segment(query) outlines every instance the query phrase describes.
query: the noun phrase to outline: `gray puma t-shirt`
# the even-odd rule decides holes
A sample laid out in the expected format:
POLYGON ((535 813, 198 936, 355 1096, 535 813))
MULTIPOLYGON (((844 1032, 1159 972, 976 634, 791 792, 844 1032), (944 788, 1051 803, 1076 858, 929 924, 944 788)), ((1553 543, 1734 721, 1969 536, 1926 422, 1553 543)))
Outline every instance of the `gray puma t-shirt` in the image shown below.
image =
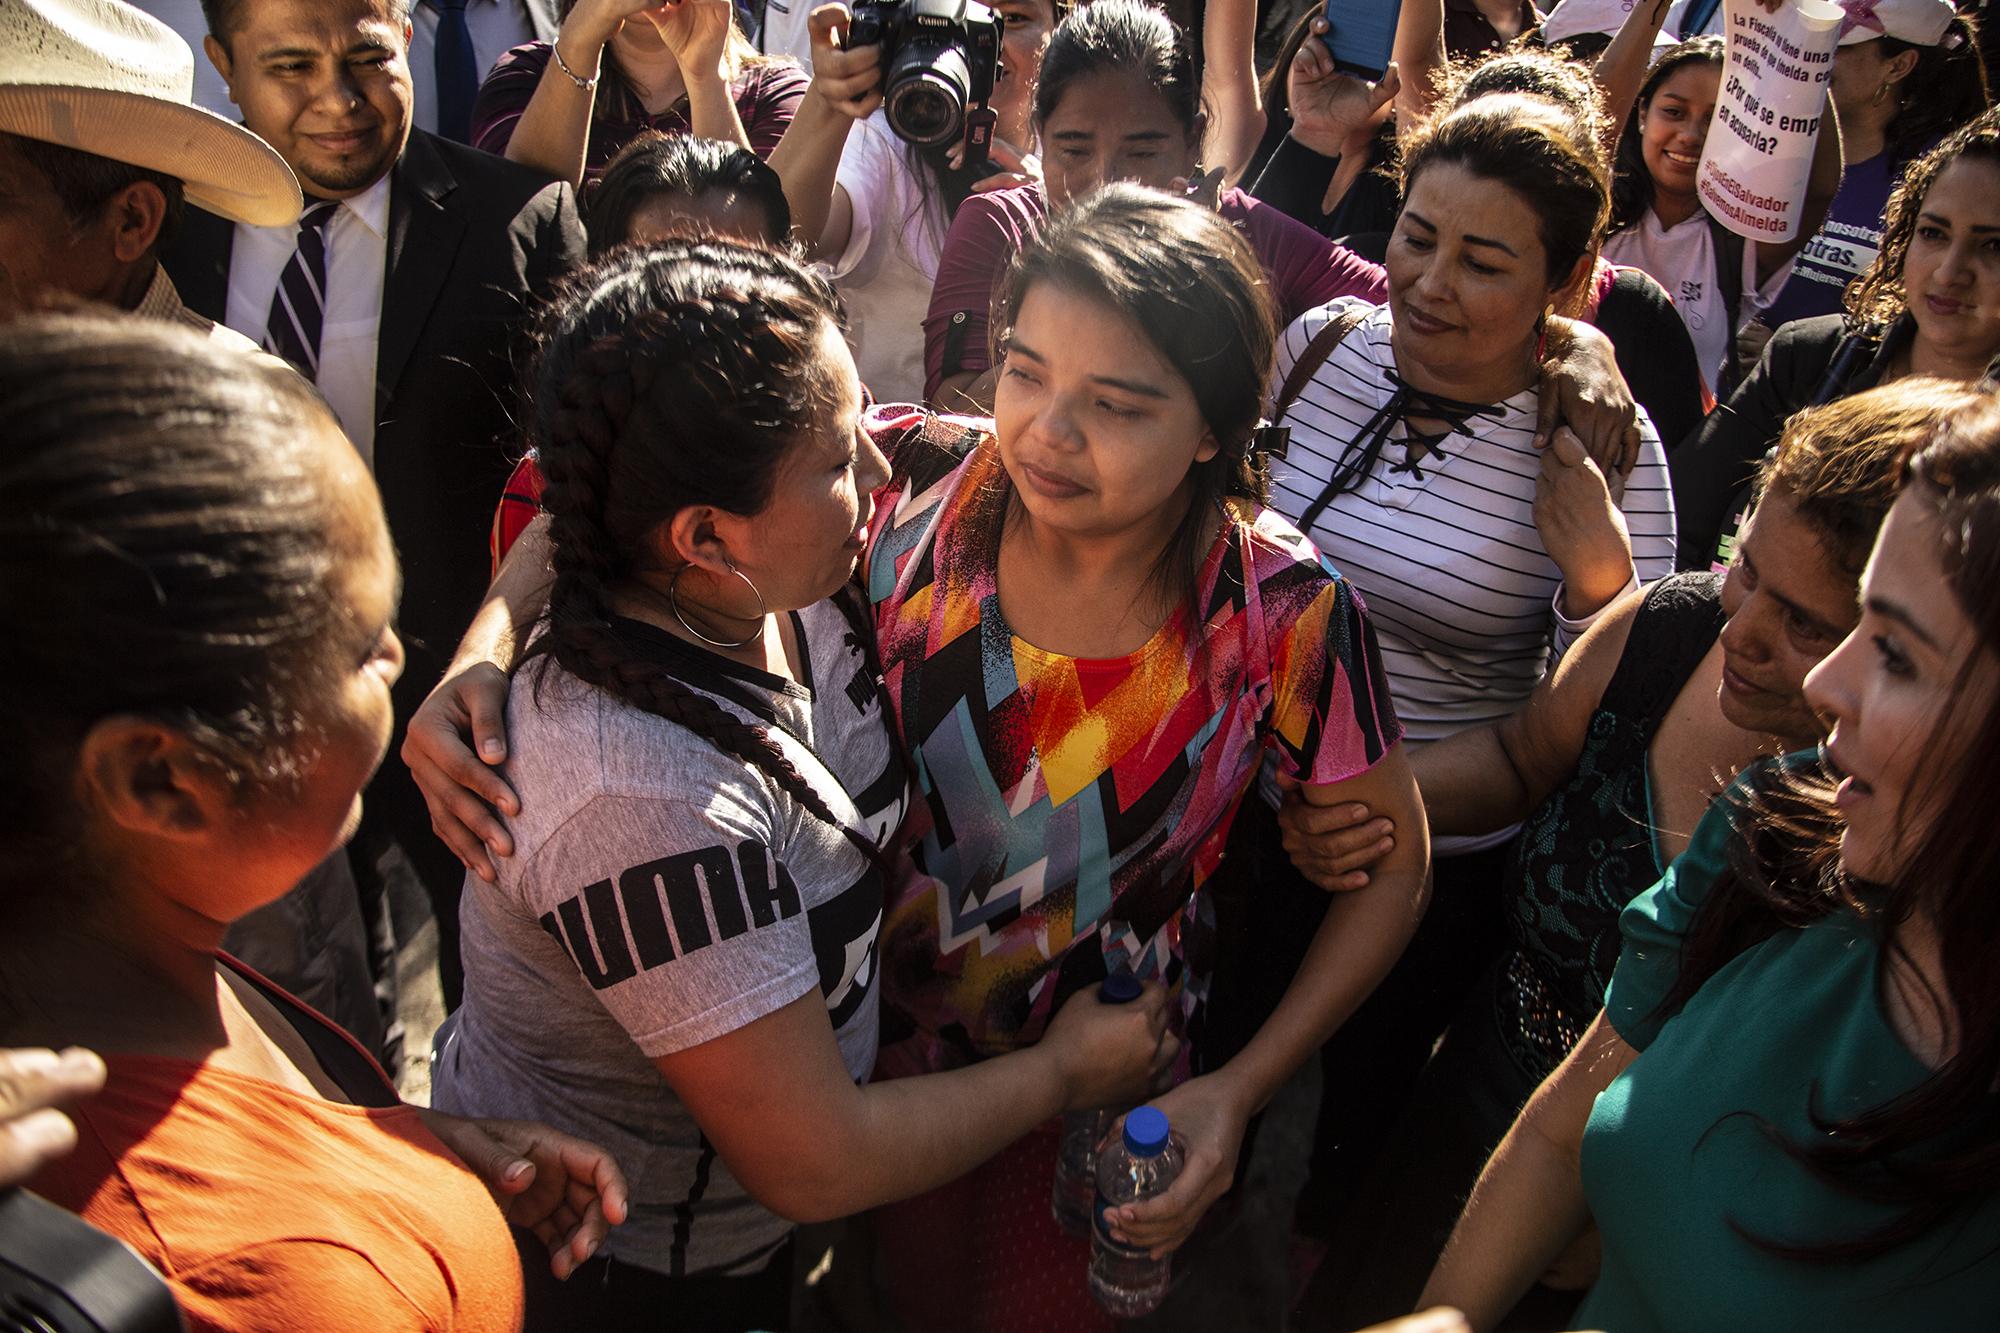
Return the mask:
MULTIPOLYGON (((886 889, 872 861, 760 772, 687 729, 588 686, 553 664, 536 661, 517 674, 510 694, 508 779, 521 799, 513 857, 499 862, 497 887, 468 876, 461 909, 466 996, 436 1070, 434 1105, 450 1113, 540 1120, 608 1148, 631 1184, 631 1217, 603 1247, 623 1260, 669 1274, 752 1272, 785 1240, 790 1224, 750 1199, 651 1060, 719 1038, 815 990, 824 998, 846 1069, 859 1082, 870 1073, 877 1043, 876 941, 886 889)), ((797 613, 806 686, 740 666, 636 621, 617 622, 638 657, 766 730, 847 826, 885 846, 904 816, 907 774, 882 712, 882 695, 850 618, 829 601, 797 613)))

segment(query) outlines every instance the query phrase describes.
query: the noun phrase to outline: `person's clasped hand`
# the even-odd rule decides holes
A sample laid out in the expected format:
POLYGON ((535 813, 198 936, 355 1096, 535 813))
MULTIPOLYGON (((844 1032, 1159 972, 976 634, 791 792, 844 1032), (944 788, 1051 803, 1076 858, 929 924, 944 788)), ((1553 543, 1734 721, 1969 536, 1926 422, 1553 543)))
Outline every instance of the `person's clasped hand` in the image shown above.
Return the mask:
POLYGON ((460 1117, 422 1109, 423 1122, 485 1185, 511 1225, 533 1232, 549 1250, 552 1274, 563 1280, 594 1254, 611 1227, 624 1223, 628 1213, 627 1183, 616 1161, 600 1147, 536 1122, 460 1117))
POLYGON ((1168 1026, 1171 992, 1157 982, 1147 982, 1138 998, 1126 1004, 1102 1003, 1094 989, 1080 990, 1061 1005, 1037 1047, 1055 1058, 1067 1093, 1065 1106, 1070 1110, 1090 1110, 1108 1106, 1130 1105, 1145 1098, 1169 1077, 1181 1043, 1168 1026))
POLYGON ((1367 805, 1354 801, 1321 806, 1305 799, 1298 780, 1280 775, 1278 781, 1284 797, 1277 813, 1282 845, 1295 869, 1308 880, 1327 892, 1345 892, 1365 888, 1372 881, 1368 871, 1395 847, 1394 822, 1374 814, 1367 805))

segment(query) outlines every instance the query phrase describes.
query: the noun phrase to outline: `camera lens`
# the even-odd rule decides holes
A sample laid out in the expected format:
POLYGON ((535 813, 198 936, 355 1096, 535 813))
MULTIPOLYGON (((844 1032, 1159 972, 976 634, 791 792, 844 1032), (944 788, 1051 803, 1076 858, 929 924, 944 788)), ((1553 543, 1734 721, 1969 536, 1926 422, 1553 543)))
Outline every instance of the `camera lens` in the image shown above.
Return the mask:
POLYGON ((927 51, 913 46, 900 53, 892 68, 885 97, 886 115, 892 129, 907 142, 927 146, 950 142, 962 132, 970 82, 963 52, 954 47, 927 51))

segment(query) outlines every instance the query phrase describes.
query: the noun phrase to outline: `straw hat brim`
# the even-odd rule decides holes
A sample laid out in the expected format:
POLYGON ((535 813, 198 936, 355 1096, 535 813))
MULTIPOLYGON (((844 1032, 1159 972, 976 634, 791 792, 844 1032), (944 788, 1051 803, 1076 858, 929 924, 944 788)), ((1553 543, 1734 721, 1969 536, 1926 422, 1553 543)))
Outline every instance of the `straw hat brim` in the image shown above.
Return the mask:
POLYGON ((264 226, 285 226, 296 222, 302 207, 301 189, 289 166, 273 148, 246 129, 204 109, 135 93, 57 85, 0 84, 0 131, 57 144, 179 177, 189 201, 229 220, 264 226))

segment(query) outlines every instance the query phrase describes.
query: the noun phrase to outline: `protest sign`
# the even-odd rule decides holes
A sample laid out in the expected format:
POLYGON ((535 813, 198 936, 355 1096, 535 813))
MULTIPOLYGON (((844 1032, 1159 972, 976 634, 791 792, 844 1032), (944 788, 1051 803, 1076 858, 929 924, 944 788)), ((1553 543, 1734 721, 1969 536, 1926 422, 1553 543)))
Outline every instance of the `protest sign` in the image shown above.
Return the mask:
POLYGON ((1725 63, 1721 90, 1696 179, 1700 201, 1725 227, 1752 240, 1775 243, 1791 240, 1798 232, 1815 142, 1827 104, 1834 50, 1844 10, 1823 0, 1788 0, 1774 14, 1754 0, 1725 0, 1725 63))

